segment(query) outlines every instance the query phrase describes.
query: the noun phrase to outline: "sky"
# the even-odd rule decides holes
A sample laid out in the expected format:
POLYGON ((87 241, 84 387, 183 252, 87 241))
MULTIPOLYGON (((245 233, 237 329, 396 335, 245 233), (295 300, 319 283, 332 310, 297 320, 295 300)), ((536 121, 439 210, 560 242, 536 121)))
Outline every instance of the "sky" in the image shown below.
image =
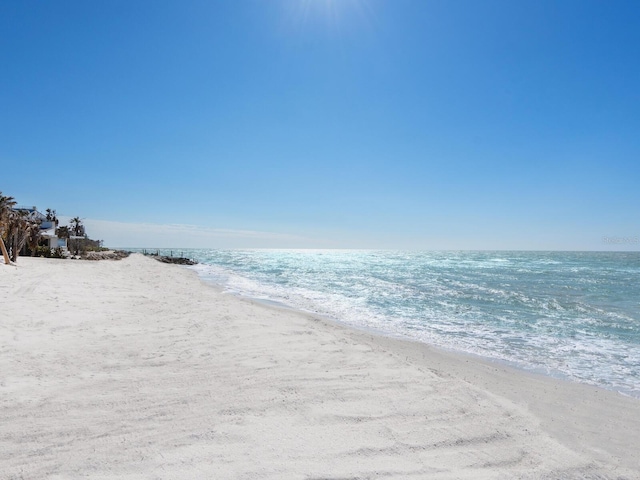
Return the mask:
POLYGON ((0 191, 24 205, 55 209, 63 220, 79 215, 84 220, 88 235, 114 247, 485 249, 548 250, 640 250, 640 2, 573 0, 210 0, 0 1, 0 191))

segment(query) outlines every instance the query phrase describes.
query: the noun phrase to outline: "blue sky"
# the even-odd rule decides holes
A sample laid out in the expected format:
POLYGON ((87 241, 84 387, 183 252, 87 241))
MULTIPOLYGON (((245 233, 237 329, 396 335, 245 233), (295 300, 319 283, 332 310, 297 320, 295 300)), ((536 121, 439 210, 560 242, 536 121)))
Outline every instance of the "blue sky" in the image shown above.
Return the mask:
POLYGON ((564 1, 295 0, 117 1, 103 2, 70 1, 0 2, 0 163, 3 172, 0 189, 24 204, 56 209, 60 215, 84 217, 90 235, 112 246, 478 249, 640 249, 640 188, 640 2, 564 1), (604 237, 631 241, 605 241, 604 237))

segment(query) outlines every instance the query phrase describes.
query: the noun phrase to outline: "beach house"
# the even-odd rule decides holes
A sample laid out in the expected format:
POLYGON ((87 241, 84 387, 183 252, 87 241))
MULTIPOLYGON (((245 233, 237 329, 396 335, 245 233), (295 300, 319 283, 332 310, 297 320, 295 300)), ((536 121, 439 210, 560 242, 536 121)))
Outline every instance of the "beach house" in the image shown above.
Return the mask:
POLYGON ((30 220, 38 222, 40 226, 41 244, 45 243, 51 249, 61 248, 65 251, 67 248, 67 238, 59 238, 56 233, 57 223, 57 219, 51 219, 37 210, 36 206, 30 207, 18 206, 13 209, 16 211, 25 213, 30 220))

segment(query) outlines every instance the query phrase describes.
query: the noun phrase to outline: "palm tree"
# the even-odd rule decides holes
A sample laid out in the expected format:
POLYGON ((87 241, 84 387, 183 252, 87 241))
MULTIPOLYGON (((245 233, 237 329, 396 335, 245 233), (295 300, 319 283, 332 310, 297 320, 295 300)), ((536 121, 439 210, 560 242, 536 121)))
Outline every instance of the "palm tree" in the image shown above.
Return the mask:
POLYGON ((68 239, 70 236, 70 231, 68 226, 61 226, 63 227, 58 227, 56 230, 56 236, 60 238, 68 239))
POLYGON ((84 224, 83 226, 82 221, 79 217, 75 217, 70 220, 72 231, 74 236, 84 236, 85 231, 84 230, 84 224))
MULTIPOLYGON (((83 237, 85 234, 84 224, 83 226, 82 221, 79 217, 73 217, 70 222, 70 228, 73 236, 78 237, 83 237)), ((78 256, 80 246, 80 242, 78 238, 74 238, 73 242, 75 249, 75 255, 78 256)))
POLYGON ((16 204, 15 198, 8 196, 4 196, 0 190, 0 222, 5 221, 6 217, 16 204))
POLYGON ((18 211, 14 210, 9 213, 6 231, 6 236, 11 249, 11 261, 16 262, 20 252, 26 241, 31 222, 26 211, 18 211))
POLYGON ((27 228, 27 237, 26 241, 28 246, 31 251, 31 256, 35 256, 37 248, 42 237, 40 225, 40 222, 34 221, 30 221, 27 228))
POLYGON ((49 209, 50 208, 46 209, 46 219, 47 221, 51 221, 54 225, 56 228, 58 224, 57 212, 55 211, 57 210, 49 209))
POLYGON ((4 258, 5 264, 9 264, 10 262, 9 256, 4 242, 2 237, 5 236, 5 231, 8 227, 9 216, 12 210, 16 203, 13 197, 7 196, 2 195, 2 192, 0 192, 0 248, 2 252, 4 258))

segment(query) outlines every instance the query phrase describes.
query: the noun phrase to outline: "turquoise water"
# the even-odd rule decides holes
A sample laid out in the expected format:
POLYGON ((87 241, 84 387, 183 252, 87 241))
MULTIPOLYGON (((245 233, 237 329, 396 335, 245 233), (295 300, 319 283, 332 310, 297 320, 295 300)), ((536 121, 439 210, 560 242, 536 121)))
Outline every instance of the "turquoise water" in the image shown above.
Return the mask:
POLYGON ((366 251, 200 250, 184 251, 202 263, 195 268, 204 279, 221 286, 230 293, 283 303, 291 307, 330 317, 345 323, 512 363, 519 367, 596 385, 640 398, 640 252, 428 252, 366 251))

